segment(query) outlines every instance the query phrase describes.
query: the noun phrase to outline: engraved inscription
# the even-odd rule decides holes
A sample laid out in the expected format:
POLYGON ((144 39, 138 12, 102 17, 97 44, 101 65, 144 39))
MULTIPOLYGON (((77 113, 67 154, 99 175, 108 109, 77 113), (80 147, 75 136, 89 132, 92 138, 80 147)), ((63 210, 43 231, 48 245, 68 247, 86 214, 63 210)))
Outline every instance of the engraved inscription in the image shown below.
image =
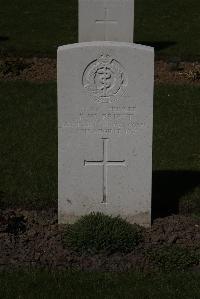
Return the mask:
POLYGON ((84 160, 84 166, 102 166, 103 170, 103 188, 102 192, 103 194, 102 199, 102 203, 107 203, 107 192, 108 188, 107 179, 107 168, 110 166, 126 166, 125 160, 119 161, 113 161, 108 159, 108 143, 109 139, 107 138, 102 138, 103 144, 103 159, 99 161, 90 161, 84 160))
POLYGON ((89 94, 93 96, 96 101, 100 103, 110 103, 113 101, 117 100, 117 97, 122 95, 128 83, 127 75, 125 73, 124 69, 120 63, 116 60, 111 57, 107 54, 102 54, 99 58, 89 64, 86 68, 83 74, 82 83, 84 87, 89 93, 89 94))
POLYGON ((66 128, 72 132, 78 131, 84 134, 111 135, 111 134, 120 135, 135 135, 140 128, 144 127, 144 122, 137 120, 136 115, 136 106, 116 106, 112 105, 108 107, 106 113, 100 106, 96 107, 91 106, 91 107, 82 108, 79 112, 77 118, 74 118, 69 115, 67 118, 68 120, 64 122, 63 127, 66 128))

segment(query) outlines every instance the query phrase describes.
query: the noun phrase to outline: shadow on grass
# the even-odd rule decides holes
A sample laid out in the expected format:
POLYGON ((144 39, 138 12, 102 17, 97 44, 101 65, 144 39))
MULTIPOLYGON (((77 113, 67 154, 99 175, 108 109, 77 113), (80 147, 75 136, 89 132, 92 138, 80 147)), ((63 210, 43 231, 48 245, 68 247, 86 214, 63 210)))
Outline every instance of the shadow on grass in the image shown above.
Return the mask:
POLYGON ((9 37, 7 36, 0 36, 0 43, 5 41, 9 40, 9 37))
POLYGON ((179 214, 180 200, 181 197, 192 191, 195 187, 200 186, 200 172, 196 171, 153 171, 152 188, 152 219, 168 216, 174 214, 179 214))
POLYGON ((176 43, 177 42, 167 41, 160 41, 162 42, 154 41, 153 42, 147 41, 137 41, 136 43, 148 46, 154 47, 156 49, 154 50, 160 51, 164 49, 168 48, 175 45, 176 43))

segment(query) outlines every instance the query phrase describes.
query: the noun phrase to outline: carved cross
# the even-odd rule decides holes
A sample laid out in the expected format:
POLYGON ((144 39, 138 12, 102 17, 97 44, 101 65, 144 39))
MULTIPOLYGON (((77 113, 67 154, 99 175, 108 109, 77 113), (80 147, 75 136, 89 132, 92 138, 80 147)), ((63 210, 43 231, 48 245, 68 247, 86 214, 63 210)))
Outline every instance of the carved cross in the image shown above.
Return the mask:
POLYGON ((107 25, 112 24, 116 25, 118 22, 115 20, 109 20, 108 17, 108 8, 105 8, 104 11, 104 19, 102 20, 96 20, 95 23, 98 24, 103 24, 104 26, 104 40, 108 40, 107 33, 107 25))
POLYGON ((107 181, 107 168, 110 166, 126 166, 125 160, 119 161, 108 160, 108 143, 109 139, 107 138, 102 138, 103 142, 103 159, 98 161, 90 161, 84 160, 84 166, 102 166, 103 170, 103 196, 102 203, 107 203, 107 188, 108 190, 107 181))

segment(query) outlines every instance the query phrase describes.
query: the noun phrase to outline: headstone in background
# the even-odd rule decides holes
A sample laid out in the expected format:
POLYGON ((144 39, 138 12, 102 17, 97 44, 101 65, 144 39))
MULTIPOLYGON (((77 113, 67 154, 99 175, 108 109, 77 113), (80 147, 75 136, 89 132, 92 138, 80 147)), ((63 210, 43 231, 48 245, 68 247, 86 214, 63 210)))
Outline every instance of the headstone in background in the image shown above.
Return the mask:
POLYGON ((152 135, 153 113, 154 55, 152 48, 139 45, 113 42, 92 42, 63 46, 58 49, 58 113, 59 139, 58 144, 59 156, 58 161, 59 207, 59 223, 72 223, 81 216, 93 212, 101 212, 111 215, 119 215, 131 222, 147 226, 151 224, 151 188, 152 166, 152 135))
POLYGON ((133 42, 134 18, 134 0, 79 0, 79 42, 100 41, 110 41, 133 42))

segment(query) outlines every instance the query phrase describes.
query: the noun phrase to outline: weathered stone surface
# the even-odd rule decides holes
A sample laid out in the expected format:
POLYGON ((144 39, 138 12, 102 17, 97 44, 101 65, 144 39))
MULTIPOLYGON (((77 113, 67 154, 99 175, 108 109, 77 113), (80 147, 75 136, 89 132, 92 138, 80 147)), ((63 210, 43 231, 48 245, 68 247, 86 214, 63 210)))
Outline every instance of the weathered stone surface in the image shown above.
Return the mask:
POLYGON ((134 20, 134 0, 79 0, 79 42, 102 41, 110 41, 129 42, 133 42, 134 20))
POLYGON ((79 216, 98 211, 112 215, 120 215, 130 221, 145 225, 150 225, 151 219, 151 187, 152 165, 152 139, 153 105, 154 57, 154 53, 152 48, 134 44, 111 42, 92 42, 63 46, 58 49, 58 129, 59 138, 58 142, 59 158, 58 166, 59 200, 59 223, 73 223, 79 216))

